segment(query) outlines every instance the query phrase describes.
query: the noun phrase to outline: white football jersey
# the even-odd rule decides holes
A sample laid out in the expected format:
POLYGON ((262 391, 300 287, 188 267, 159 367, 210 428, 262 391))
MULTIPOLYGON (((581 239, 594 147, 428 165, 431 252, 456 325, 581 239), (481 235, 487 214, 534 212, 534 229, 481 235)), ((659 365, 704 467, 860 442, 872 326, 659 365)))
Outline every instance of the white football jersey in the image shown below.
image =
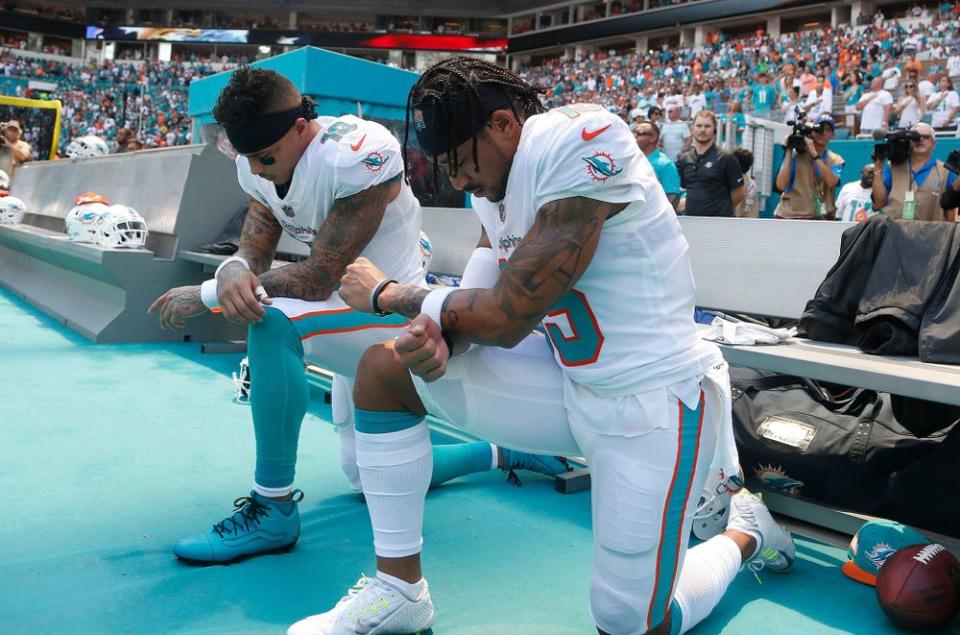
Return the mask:
MULTIPOLYGON (((295 168, 289 190, 283 198, 278 196, 273 183, 251 173, 248 158, 239 154, 236 159, 239 184, 246 192, 270 210, 287 233, 308 245, 313 243, 335 200, 348 197, 402 175, 403 165, 399 141, 380 124, 349 115, 339 117, 318 117, 321 129, 304 152, 295 168)), ((402 182, 400 194, 387 207, 378 231, 362 253, 389 276, 405 283, 415 283, 423 278, 419 247, 422 213, 419 203, 406 183, 402 182)))
POLYGON ((539 209, 549 202, 574 197, 585 197, 606 202, 630 204, 604 224, 596 253, 577 285, 544 317, 543 324, 553 346, 555 357, 568 378, 603 396, 619 396, 660 388, 702 374, 721 361, 717 348, 698 339, 694 318, 695 292, 688 247, 675 213, 626 123, 600 106, 577 103, 531 117, 525 122, 501 204, 474 197, 473 205, 501 262, 510 257, 534 223, 539 209))

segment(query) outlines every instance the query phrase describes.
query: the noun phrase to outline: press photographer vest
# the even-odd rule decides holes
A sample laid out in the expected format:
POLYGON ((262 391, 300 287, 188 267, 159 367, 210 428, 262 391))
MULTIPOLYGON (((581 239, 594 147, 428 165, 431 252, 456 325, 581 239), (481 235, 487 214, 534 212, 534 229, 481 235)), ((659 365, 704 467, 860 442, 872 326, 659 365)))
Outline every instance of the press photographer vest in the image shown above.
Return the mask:
POLYGON ((941 161, 937 160, 934 166, 927 175, 922 185, 918 187, 911 177, 909 161, 899 165, 890 165, 892 181, 887 203, 880 211, 891 218, 901 218, 905 193, 913 187, 915 206, 915 220, 945 220, 945 216, 939 204, 940 197, 947 185, 948 172, 941 161))
MULTIPOLYGON (((822 207, 821 212, 824 217, 836 215, 834 188, 828 188, 822 179, 817 177, 813 159, 806 153, 795 158, 793 181, 789 187, 789 191, 784 192, 775 211, 775 216, 779 218, 792 219, 814 219, 816 215, 816 198, 820 198, 822 207)), ((831 168, 844 161, 840 156, 830 151, 826 151, 825 163, 831 168)))

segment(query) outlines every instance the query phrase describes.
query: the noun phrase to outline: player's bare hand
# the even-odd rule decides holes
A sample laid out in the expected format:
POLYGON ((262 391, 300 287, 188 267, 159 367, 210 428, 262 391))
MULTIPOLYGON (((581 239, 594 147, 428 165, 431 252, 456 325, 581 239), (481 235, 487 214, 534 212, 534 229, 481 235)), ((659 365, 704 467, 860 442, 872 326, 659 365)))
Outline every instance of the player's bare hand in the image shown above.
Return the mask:
POLYGON ((411 323, 407 330, 396 339, 394 349, 401 362, 406 367, 414 374, 429 382, 435 381, 445 374, 449 356, 449 351, 441 332, 441 327, 426 314, 420 314, 411 323))
POLYGON ((261 322, 266 313, 263 305, 270 305, 272 301, 263 289, 258 277, 244 267, 239 263, 231 263, 221 270, 217 278, 218 282, 217 291, 219 303, 224 317, 230 321, 243 324, 261 322))
POLYGON ((346 271, 342 278, 339 292, 340 298, 355 310, 370 313, 374 310, 370 305, 370 295, 379 283, 386 278, 384 273, 365 257, 360 257, 346 267, 346 271))
POLYGON ((206 309, 201 300, 200 286, 184 286, 174 288, 169 290, 155 300, 148 309, 148 313, 159 312, 160 326, 165 330, 174 330, 184 327, 186 319, 203 313, 206 309))

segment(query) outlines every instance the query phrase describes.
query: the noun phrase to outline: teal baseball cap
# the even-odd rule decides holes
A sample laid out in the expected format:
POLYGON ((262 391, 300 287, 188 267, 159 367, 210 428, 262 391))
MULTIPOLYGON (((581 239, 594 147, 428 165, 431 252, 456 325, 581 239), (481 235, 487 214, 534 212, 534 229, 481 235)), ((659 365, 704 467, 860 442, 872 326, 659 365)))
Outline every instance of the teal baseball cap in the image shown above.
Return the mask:
POLYGON ((851 579, 875 587, 878 571, 885 561, 897 551, 905 547, 918 544, 930 544, 930 540, 910 527, 893 521, 879 519, 870 521, 861 526, 852 539, 847 554, 848 561, 842 566, 843 573, 851 579))

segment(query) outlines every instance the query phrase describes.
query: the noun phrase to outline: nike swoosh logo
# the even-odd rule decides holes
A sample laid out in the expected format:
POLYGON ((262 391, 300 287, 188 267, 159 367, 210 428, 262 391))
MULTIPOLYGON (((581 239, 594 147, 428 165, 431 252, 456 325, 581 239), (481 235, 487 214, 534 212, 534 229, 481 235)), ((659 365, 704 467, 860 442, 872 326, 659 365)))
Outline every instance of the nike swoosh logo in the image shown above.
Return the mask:
POLYGON ((364 136, 355 144, 351 144, 350 147, 353 151, 358 151, 365 141, 367 135, 365 133, 364 136))
POLYGON ((581 136, 584 141, 590 141, 592 140, 607 130, 612 124, 607 124, 607 125, 598 129, 593 131, 589 131, 585 128, 582 129, 581 136))

